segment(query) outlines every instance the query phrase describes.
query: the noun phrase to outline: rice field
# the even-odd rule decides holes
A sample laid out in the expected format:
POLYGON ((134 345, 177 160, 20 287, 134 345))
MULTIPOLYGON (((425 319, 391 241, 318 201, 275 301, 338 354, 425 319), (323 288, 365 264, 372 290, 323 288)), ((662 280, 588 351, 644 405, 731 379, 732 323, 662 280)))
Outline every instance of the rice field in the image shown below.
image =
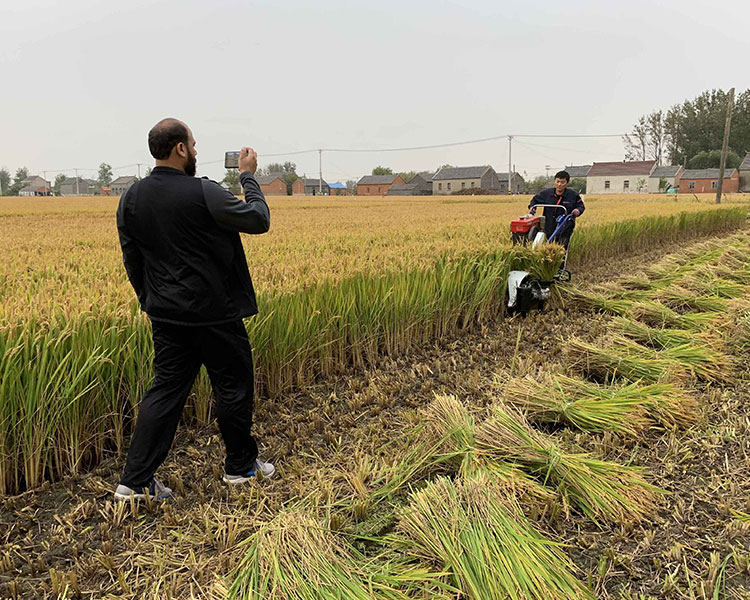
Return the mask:
MULTIPOLYGON (((549 317, 497 320, 504 289, 495 282, 516 265, 538 268, 558 257, 502 248, 467 256, 461 253, 415 269, 352 278, 279 296, 273 302, 319 294, 332 304, 352 280, 368 292, 355 298, 383 300, 380 288, 401 301, 399 313, 380 312, 371 326, 350 334, 346 348, 306 356, 306 360, 333 370, 330 376, 264 399, 259 406, 258 432, 282 477, 231 491, 219 483, 221 446, 214 430, 185 429, 167 466, 178 500, 162 505, 114 504, 108 500, 117 463, 50 488, 6 499, 0 519, 7 527, 0 555, 0 592, 12 598, 37 592, 54 597, 193 598, 540 598, 743 598, 750 578, 750 532, 744 500, 750 495, 746 437, 750 430, 743 385, 750 342, 750 235, 745 230, 746 211, 740 207, 593 227, 577 250, 590 253, 583 265, 601 264, 621 252, 616 277, 592 287, 567 287, 549 317), (645 235, 657 222, 661 228, 661 241, 682 239, 683 250, 660 258, 645 235), (340 359, 352 368, 360 354, 361 370, 339 371, 324 360, 340 359), (623 255, 651 248, 650 258, 637 266, 623 255), (446 303, 427 309, 423 288, 446 303), (370 335, 378 339, 374 346, 347 347, 370 335), (420 335, 402 331, 417 322, 420 335), (463 332, 467 343, 449 341, 463 332), (445 345, 427 350, 441 336, 445 345), (388 316, 388 327, 374 326, 388 316)), ((46 391, 64 390, 76 410, 89 406, 72 400, 90 397, 85 383, 51 379, 46 391)), ((17 438, 16 446, 35 450, 50 430, 17 438)), ((70 452, 85 434, 82 429, 48 451, 70 452)), ((83 373, 102 359, 92 351, 91 363, 69 363, 83 373)), ((53 338, 48 338, 25 357, 31 361, 53 338)), ((147 331, 128 342, 147 345, 147 331)), ((20 374, 20 358, 6 373, 20 374)), ((24 472, 42 467, 27 459, 24 472)), ((74 432, 75 413, 63 424, 74 432)))

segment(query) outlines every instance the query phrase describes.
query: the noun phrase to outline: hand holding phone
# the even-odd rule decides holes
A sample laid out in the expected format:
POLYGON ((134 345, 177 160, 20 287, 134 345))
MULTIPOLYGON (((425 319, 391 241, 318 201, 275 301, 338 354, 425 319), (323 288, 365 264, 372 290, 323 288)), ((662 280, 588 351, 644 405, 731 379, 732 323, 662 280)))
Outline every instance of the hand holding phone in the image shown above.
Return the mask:
POLYGON ((238 166, 240 172, 249 172, 253 174, 257 171, 257 153, 251 148, 247 147, 243 147, 239 154, 238 166))

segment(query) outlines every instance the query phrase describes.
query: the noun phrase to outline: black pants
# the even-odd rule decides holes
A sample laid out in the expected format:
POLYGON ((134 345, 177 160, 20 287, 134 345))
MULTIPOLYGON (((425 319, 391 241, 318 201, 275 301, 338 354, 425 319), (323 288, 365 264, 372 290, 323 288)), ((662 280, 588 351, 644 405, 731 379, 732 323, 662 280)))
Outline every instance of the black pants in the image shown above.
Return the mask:
POLYGON ((152 322, 155 379, 151 387, 142 398, 135 428, 128 453, 126 464, 120 483, 133 489, 147 486, 169 451, 188 395, 201 365, 206 366, 217 402, 216 412, 218 423, 226 448, 226 474, 239 475, 252 470, 258 452, 256 442, 251 432, 254 403, 254 382, 252 354, 244 324, 240 321, 212 326, 180 326, 156 321, 152 322))

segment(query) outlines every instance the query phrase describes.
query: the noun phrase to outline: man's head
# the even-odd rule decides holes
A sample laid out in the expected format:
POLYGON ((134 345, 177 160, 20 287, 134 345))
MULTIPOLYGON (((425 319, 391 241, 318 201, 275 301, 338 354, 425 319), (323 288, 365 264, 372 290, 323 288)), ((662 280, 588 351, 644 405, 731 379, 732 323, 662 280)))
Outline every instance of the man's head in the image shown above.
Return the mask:
POLYGON ((167 166, 184 171, 187 175, 194 176, 196 172, 196 160, 197 152, 195 148, 196 143, 190 128, 183 122, 173 118, 167 118, 160 121, 149 131, 148 140, 149 148, 152 155, 156 160, 156 166, 167 166))
POLYGON ((567 171, 561 170, 555 174, 554 185, 555 191, 557 195, 562 195, 566 188, 570 180, 570 176, 567 171))

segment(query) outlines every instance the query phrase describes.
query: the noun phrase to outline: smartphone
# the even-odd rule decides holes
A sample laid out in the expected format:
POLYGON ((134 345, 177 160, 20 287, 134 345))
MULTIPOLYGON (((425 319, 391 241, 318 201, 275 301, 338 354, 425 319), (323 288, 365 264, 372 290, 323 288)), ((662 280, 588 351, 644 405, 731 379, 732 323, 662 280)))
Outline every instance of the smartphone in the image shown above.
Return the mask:
POLYGON ((225 153, 225 161, 224 165, 226 169, 235 168, 239 168, 239 161, 240 151, 231 151, 225 153))

